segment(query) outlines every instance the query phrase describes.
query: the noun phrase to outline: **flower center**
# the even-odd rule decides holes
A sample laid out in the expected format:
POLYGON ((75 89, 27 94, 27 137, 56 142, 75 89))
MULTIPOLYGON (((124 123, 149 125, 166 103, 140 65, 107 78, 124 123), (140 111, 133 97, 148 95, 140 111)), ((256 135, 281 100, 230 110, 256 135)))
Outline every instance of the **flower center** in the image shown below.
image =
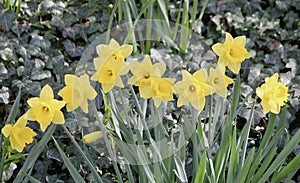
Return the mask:
POLYGON ((218 84, 219 82, 219 78, 214 78, 214 84, 218 84))
POLYGON ((144 73, 144 79, 146 79, 150 78, 150 73, 146 72, 148 73, 144 73))
POLYGON ((196 91, 196 87, 194 85, 190 85, 189 88, 190 91, 192 92, 196 91))
POLYGON ((113 74, 112 70, 107 70, 107 75, 109 76, 113 76, 113 74))
POLYGON ((232 43, 228 49, 227 53, 227 57, 229 57, 228 59, 232 62, 241 62, 246 59, 245 58, 246 49, 240 45, 236 43, 232 43))
POLYGON ((112 53, 112 57, 115 61, 120 62, 124 62, 124 57, 121 56, 114 53, 113 55, 112 53))
POLYGON ((45 106, 44 107, 43 105, 42 110, 44 113, 48 113, 49 112, 49 108, 45 106))

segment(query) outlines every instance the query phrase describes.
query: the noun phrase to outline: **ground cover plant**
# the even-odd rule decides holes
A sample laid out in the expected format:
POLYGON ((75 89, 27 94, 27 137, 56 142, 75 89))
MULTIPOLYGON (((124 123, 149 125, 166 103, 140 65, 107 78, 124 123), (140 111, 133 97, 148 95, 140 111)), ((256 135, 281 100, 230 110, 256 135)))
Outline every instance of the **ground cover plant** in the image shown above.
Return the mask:
POLYGON ((1 161, 0 165, 2 181, 7 182, 288 182, 298 182, 300 132, 299 127, 299 44, 300 35, 299 0, 278 1, 232 1, 130 1, 91 1, 3 1, 0 5, 0 65, 1 161))

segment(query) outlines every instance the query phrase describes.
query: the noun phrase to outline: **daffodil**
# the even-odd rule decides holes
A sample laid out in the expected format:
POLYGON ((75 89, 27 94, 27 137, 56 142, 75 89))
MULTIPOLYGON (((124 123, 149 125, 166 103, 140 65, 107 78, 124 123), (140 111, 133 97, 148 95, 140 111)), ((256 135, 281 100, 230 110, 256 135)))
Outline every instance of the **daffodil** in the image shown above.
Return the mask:
POLYGON ((182 80, 176 83, 175 84, 174 86, 176 90, 175 90, 179 95, 179 97, 177 102, 177 106, 179 107, 188 103, 191 103, 193 107, 194 107, 199 110, 203 110, 205 103, 205 96, 210 95, 213 93, 212 87, 208 84, 208 76, 206 70, 202 68, 194 73, 193 75, 188 72, 189 71, 183 70, 182 73, 182 80))
POLYGON ((219 56, 218 63, 228 67, 230 70, 236 74, 240 71, 241 64, 244 60, 249 58, 253 56, 247 51, 245 47, 246 41, 246 37, 244 36, 239 36, 235 38, 232 37, 230 33, 226 33, 226 38, 224 43, 218 43, 212 46, 213 51, 219 56))
POLYGON ((111 57, 118 62, 125 62, 125 58, 127 58, 131 54, 133 50, 133 46, 131 45, 127 45, 127 44, 120 46, 118 42, 114 39, 111 39, 108 45, 104 44, 101 44, 96 47, 96 50, 100 60, 106 61, 111 57))
POLYGON ((83 140, 85 144, 88 144, 93 143, 100 139, 102 136, 102 132, 100 131, 97 131, 90 133, 86 135, 84 135, 83 140))
POLYGON ((265 83, 260 86, 256 90, 257 95, 261 98, 261 106, 262 104, 264 114, 271 112, 275 114, 279 114, 281 106, 283 106, 285 102, 287 102, 289 94, 288 93, 288 89, 282 82, 278 82, 278 73, 277 73, 273 75, 273 76, 265 78, 265 83))
POLYGON ((40 93, 40 97, 35 97, 28 100, 27 101, 30 107, 30 109, 26 112, 25 117, 27 120, 36 121, 39 123, 42 131, 45 131, 49 124, 52 122, 56 124, 64 124, 65 121, 64 116, 60 109, 64 107, 66 103, 65 101, 61 101, 54 99, 53 91, 51 87, 49 85, 45 85, 42 89, 40 93))
POLYGON ((215 69, 211 67, 209 73, 209 78, 208 80, 210 85, 212 86, 214 93, 216 93, 220 96, 224 98, 228 97, 227 96, 228 91, 227 89, 228 85, 233 83, 233 80, 227 76, 225 74, 225 67, 221 65, 217 65, 217 66, 215 69))
POLYGON ((33 137, 37 135, 36 134, 31 128, 27 127, 26 126, 27 121, 24 116, 23 114, 17 121, 14 125, 8 124, 3 127, 1 131, 2 131, 2 133, 5 137, 9 137, 11 143, 11 147, 19 152, 22 152, 25 146, 33 142, 33 137))
POLYGON ((159 77, 158 78, 162 76, 166 69, 166 65, 162 63, 158 63, 152 64, 149 55, 146 55, 144 59, 141 63, 138 62, 134 62, 130 63, 129 68, 131 72, 134 75, 128 80, 128 84, 135 85, 135 86, 148 85, 150 82, 150 78, 157 77, 159 77))
POLYGON ((97 71, 96 72, 91 78, 91 80, 97 81, 102 84, 103 91, 106 93, 110 91, 113 87, 113 86, 117 86, 123 88, 124 86, 122 80, 120 76, 125 75, 129 70, 127 65, 125 62, 125 58, 129 56, 132 52, 132 46, 130 45, 124 45, 120 46, 116 41, 112 39, 109 44, 110 45, 98 45, 96 49, 99 56, 99 57, 94 59, 94 65, 97 71))
POLYGON ((65 82, 66 86, 59 91, 58 95, 61 96, 66 103, 67 111, 69 112, 74 110, 80 106, 82 110, 86 113, 88 113, 88 99, 92 100, 97 96, 97 92, 94 89, 90 84, 89 78, 87 74, 85 74, 79 77, 70 74, 66 74, 64 80, 65 78, 65 82))
POLYGON ((152 97, 154 101, 154 105, 158 108, 163 100, 169 101, 173 99, 173 84, 175 81, 175 79, 169 78, 152 78, 151 85, 152 93, 153 91, 152 97))

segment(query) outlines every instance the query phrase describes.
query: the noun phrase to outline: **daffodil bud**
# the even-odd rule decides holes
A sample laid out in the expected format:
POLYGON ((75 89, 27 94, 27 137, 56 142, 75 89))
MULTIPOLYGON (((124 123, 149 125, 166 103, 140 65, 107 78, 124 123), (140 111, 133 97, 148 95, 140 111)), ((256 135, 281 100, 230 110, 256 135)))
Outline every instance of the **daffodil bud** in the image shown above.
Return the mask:
POLYGON ((101 137, 102 139, 102 132, 100 131, 96 131, 91 133, 90 133, 86 135, 84 135, 83 140, 85 144, 88 144, 93 143, 100 139, 101 137))

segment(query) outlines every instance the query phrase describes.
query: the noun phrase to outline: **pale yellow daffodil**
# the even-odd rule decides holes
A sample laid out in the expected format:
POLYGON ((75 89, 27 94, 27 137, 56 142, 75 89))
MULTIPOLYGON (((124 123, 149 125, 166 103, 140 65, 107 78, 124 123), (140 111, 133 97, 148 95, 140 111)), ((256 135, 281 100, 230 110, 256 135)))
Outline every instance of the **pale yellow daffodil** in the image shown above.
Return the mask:
POLYGON ((66 107, 68 112, 72 111, 78 108, 79 107, 86 113, 88 113, 88 99, 92 100, 97 96, 97 92, 94 89, 90 84, 89 78, 87 74, 85 74, 79 77, 70 74, 66 74, 65 77, 65 82, 66 86, 59 91, 58 95, 61 96, 66 103, 66 107))
POLYGON ((159 107, 160 106, 162 101, 164 100, 168 101, 173 100, 173 84, 175 81, 175 79, 169 78, 155 78, 155 77, 151 79, 151 88, 153 93, 152 97, 154 101, 154 105, 157 107, 159 107))
POLYGON ((33 137, 37 135, 36 134, 31 128, 27 127, 26 126, 27 120, 25 119, 25 115, 22 115, 17 121, 14 125, 8 124, 3 127, 1 131, 2 131, 2 133, 5 137, 9 137, 11 143, 11 147, 19 152, 22 152, 25 146, 33 142, 33 137))
POLYGON ((94 59, 94 64, 96 71, 96 72, 91 78, 91 80, 97 81, 102 84, 103 91, 106 93, 108 92, 115 86, 122 88, 124 87, 122 80, 120 76, 125 75, 129 70, 127 65, 125 62, 125 58, 129 56, 132 52, 133 49, 131 45, 124 45, 120 46, 113 38, 108 45, 104 45, 102 44, 97 46, 97 53, 100 56, 94 59))
POLYGON ((208 77, 207 72, 206 70, 202 68, 194 73, 193 75, 188 72, 189 71, 183 70, 182 73, 182 80, 176 83, 175 84, 174 86, 176 90, 175 90, 179 95, 178 101, 177 102, 177 106, 179 107, 188 103, 191 103, 193 107, 194 107, 198 110, 203 110, 205 103, 205 96, 210 95, 213 93, 212 87, 208 84, 208 77))
POLYGON ((218 63, 228 67, 230 70, 236 74, 240 71, 241 64, 244 60, 249 58, 253 56, 247 51, 245 47, 246 41, 246 37, 244 36, 239 36, 235 38, 232 37, 230 33, 226 33, 226 38, 224 43, 217 43, 212 46, 213 51, 219 56, 218 63))
POLYGON ((148 85, 150 82, 150 78, 154 77, 158 77, 159 78, 162 76, 166 69, 166 65, 162 63, 158 63, 152 64, 149 55, 146 55, 142 62, 133 62, 129 64, 129 68, 131 72, 133 75, 130 79, 129 77, 128 84, 129 84, 137 86, 144 85, 144 84, 148 85))
POLYGON ((56 124, 64 124, 65 121, 64 116, 60 109, 64 107, 66 103, 65 101, 59 101, 55 99, 54 98, 53 92, 52 88, 48 85, 45 85, 42 89, 40 93, 40 97, 35 97, 28 100, 27 101, 30 107, 30 109, 26 112, 25 117, 27 120, 36 121, 40 124, 41 131, 45 131, 49 124, 52 122, 56 124))
POLYGON ((131 45, 127 45, 127 44, 120 46, 118 42, 114 39, 111 39, 108 45, 105 44, 101 44, 96 47, 96 50, 98 55, 101 60, 106 61, 111 57, 115 60, 119 62, 125 62, 125 58, 126 58, 131 55, 131 54, 133 50, 133 46, 131 45))
POLYGON ((225 67, 221 65, 217 65, 217 66, 215 69, 211 67, 209 73, 209 78, 208 80, 210 85, 212 86, 214 93, 216 93, 220 96, 224 98, 228 97, 227 96, 228 91, 227 89, 228 85, 233 83, 234 82, 232 79, 225 75, 225 67))
POLYGON ((256 90, 257 95, 261 98, 261 106, 262 104, 264 114, 271 112, 275 114, 279 114, 281 106, 283 106, 288 99, 289 94, 288 93, 288 89, 282 82, 278 82, 278 73, 277 73, 273 75, 273 76, 265 78, 265 83, 260 86, 256 90))

